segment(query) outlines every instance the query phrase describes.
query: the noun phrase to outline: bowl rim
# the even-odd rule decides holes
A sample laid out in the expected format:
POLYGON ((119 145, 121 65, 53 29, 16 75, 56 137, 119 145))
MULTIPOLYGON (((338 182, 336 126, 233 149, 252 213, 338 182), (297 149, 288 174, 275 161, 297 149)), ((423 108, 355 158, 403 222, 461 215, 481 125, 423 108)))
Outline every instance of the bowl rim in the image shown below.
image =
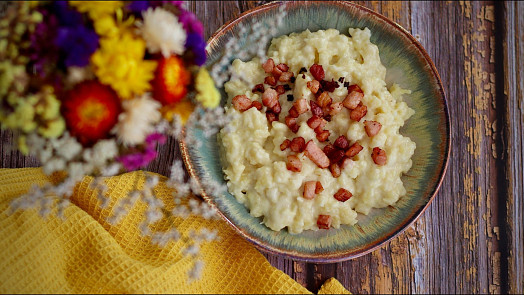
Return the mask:
MULTIPOLYGON (((438 180, 427 203, 416 211, 411 218, 399 225, 382 238, 373 242, 367 247, 355 250, 345 250, 332 253, 321 254, 317 256, 314 254, 306 254, 291 250, 284 250, 265 244, 254 237, 228 219, 217 207, 211 196, 201 189, 201 194, 204 200, 218 212, 221 217, 239 234, 245 239, 251 243, 258 249, 270 254, 277 255, 296 260, 314 263, 336 263, 353 259, 367 254, 381 247, 388 242, 402 233, 416 222, 434 200, 442 184, 447 171, 451 152, 451 124, 445 91, 439 74, 434 63, 424 48, 416 38, 411 35, 407 30, 397 23, 381 14, 374 11, 364 6, 352 2, 342 1, 316 1, 300 2, 290 1, 285 4, 294 6, 307 5, 310 3, 332 5, 339 5, 356 8, 361 11, 373 15, 396 29, 408 39, 418 50, 422 55, 426 63, 430 66, 431 72, 435 77, 442 100, 444 111, 446 126, 446 137, 447 143, 445 147, 445 156, 443 164, 440 169, 438 180)), ((285 1, 274 1, 250 9, 242 13, 237 17, 228 21, 213 33, 213 35, 208 39, 206 49, 230 28, 251 15, 260 13, 281 5, 285 1)), ((188 148, 183 135, 179 143, 182 157, 190 177, 194 178, 201 187, 201 181, 191 161, 188 148)), ((182 133, 186 132, 184 127, 182 133)))

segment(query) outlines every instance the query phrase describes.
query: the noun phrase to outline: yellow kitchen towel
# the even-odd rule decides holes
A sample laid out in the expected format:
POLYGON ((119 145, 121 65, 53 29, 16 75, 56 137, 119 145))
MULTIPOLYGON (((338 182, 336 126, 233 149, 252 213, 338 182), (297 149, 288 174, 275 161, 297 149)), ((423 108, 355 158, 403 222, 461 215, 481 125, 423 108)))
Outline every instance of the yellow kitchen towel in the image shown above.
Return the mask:
MULTIPOLYGON (((249 243, 235 233, 223 220, 206 220, 200 217, 176 218, 172 221, 183 235, 202 228, 219 231, 220 240, 203 244, 200 253, 204 266, 201 279, 189 282, 187 274, 194 260, 182 254, 183 242, 170 242, 164 247, 155 246, 148 237, 144 237, 139 233, 138 226, 146 208, 144 204, 138 202, 118 225, 110 225, 106 220, 117 200, 122 198, 138 184, 143 185, 145 177, 142 171, 128 173, 107 179, 108 193, 111 198, 111 205, 106 209, 100 209, 96 193, 89 188, 92 178, 87 176, 76 186, 71 199, 72 204, 65 211, 65 220, 53 214, 45 219, 41 217, 36 209, 32 209, 10 213, 9 205, 12 200, 28 191, 31 185, 57 180, 43 174, 39 168, 24 168, 20 169, 0 169, 0 293, 243 293, 310 293, 306 289, 280 270, 275 268, 249 243)), ((172 191, 162 180, 155 189, 155 194, 168 205, 172 191)), ((323 294, 348 292, 335 280, 331 280, 319 291, 323 294)), ((165 230, 170 224, 166 222, 159 222, 157 230, 165 230)))

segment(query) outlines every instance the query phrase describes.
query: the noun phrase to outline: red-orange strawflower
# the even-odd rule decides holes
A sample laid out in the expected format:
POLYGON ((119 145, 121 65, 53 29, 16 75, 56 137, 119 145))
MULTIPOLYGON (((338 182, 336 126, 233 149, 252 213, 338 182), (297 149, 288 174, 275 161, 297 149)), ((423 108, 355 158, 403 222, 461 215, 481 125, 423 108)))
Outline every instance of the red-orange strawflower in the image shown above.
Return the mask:
POLYGON ((118 120, 118 116, 121 111, 120 101, 113 89, 96 81, 87 81, 77 85, 71 90, 67 94, 62 104, 62 113, 66 121, 67 128, 73 136, 77 137, 80 142, 84 144, 90 144, 108 136, 110 131, 118 120))
POLYGON ((187 92, 187 87, 191 79, 191 74, 184 66, 183 60, 176 56, 171 56, 168 58, 161 58, 155 73, 155 77, 152 83, 153 85, 153 97, 164 105, 167 105, 178 102, 186 96, 187 92))

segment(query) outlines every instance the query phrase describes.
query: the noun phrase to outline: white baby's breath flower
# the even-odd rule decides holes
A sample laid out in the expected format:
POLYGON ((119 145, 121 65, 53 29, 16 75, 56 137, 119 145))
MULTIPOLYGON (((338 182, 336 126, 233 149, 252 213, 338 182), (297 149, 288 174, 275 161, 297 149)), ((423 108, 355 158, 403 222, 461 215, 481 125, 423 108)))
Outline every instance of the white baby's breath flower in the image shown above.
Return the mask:
POLYGON ((154 53, 161 52, 166 59, 168 57, 173 53, 180 55, 184 54, 184 49, 186 38, 186 32, 176 16, 162 8, 159 7, 155 8, 150 8, 146 11, 142 13, 144 22, 139 25, 141 34, 146 42, 147 47, 150 53, 154 53))
POLYGON ((45 163, 43 167, 43 170, 46 175, 50 175, 54 172, 59 171, 64 169, 66 165, 66 163, 63 158, 59 157, 52 157, 46 162, 45 163))
POLYGON ((160 103, 152 99, 148 92, 140 97, 131 100, 127 100, 122 103, 124 111, 119 115, 118 122, 113 130, 117 135, 119 140, 125 144, 132 145, 143 143, 147 135, 155 130, 154 123, 158 122, 161 118, 161 115, 158 109, 161 107, 160 103))

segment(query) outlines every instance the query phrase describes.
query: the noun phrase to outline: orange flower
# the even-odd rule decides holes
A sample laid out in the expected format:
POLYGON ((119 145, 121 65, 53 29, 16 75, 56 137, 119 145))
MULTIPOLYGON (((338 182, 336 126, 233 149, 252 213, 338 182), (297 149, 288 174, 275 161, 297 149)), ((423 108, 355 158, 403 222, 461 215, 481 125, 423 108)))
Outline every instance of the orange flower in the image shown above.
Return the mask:
POLYGON ((111 129, 117 122, 118 116, 121 111, 120 101, 116 94, 111 88, 96 81, 87 81, 77 85, 75 88, 68 92, 63 102, 62 109, 62 113, 66 121, 67 127, 71 134, 84 144, 90 144, 108 136, 111 129))
POLYGON ((164 105, 172 104, 180 101, 187 95, 187 87, 190 83, 191 75, 189 71, 185 68, 182 60, 176 56, 172 56, 168 58, 162 58, 159 63, 155 73, 155 78, 152 83, 153 85, 153 97, 164 105))

